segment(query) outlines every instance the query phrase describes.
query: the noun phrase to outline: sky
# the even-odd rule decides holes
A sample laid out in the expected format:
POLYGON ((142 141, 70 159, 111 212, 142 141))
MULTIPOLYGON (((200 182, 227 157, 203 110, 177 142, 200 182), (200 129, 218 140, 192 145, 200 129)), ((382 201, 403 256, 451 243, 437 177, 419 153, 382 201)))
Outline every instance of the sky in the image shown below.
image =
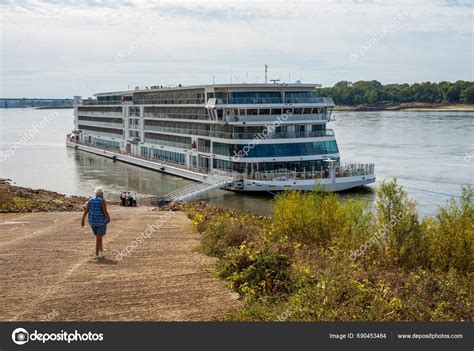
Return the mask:
POLYGON ((279 79, 284 82, 318 83, 329 87, 339 81, 377 80, 383 83, 404 83, 473 80, 473 1, 439 0, 405 1, 347 0, 215 1, 17 1, 0 0, 0 16, 0 97, 64 98, 79 95, 86 97, 98 92, 123 90, 156 85, 188 85, 221 83, 264 82, 264 65, 268 65, 268 79, 279 79))

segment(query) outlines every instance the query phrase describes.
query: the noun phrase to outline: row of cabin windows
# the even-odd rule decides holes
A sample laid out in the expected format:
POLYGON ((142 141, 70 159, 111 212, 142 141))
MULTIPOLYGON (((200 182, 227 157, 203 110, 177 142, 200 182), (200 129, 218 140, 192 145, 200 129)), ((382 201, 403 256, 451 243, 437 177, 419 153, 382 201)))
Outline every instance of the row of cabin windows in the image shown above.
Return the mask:
POLYGON ((252 169, 255 172, 279 171, 286 170, 300 172, 307 171, 324 171, 328 169, 328 164, 322 160, 297 161, 285 162, 260 162, 251 164, 243 162, 234 162, 225 160, 213 159, 213 166, 215 169, 236 171, 239 172, 244 172, 247 168, 247 173, 251 173, 252 169))
POLYGON ((122 118, 102 117, 98 117, 82 116, 78 116, 78 120, 81 121, 91 121, 98 122, 113 123, 117 123, 121 124, 123 123, 123 119, 122 118))
POLYGON ((101 127, 97 127, 82 125, 78 125, 79 130, 85 130, 99 132, 109 133, 114 134, 121 135, 123 134, 123 130, 122 129, 108 128, 101 127))
POLYGON ((214 142, 213 145, 213 153, 225 156, 231 156, 241 158, 284 157, 322 155, 338 153, 338 148, 335 140, 329 141, 310 142, 302 143, 272 144, 258 144, 253 147, 246 145, 229 144, 214 142))
POLYGON ((95 139, 95 144, 98 146, 116 150, 119 150, 120 148, 120 143, 118 142, 108 140, 100 139, 95 139))
POLYGON ((191 145, 191 138, 164 134, 153 133, 145 132, 145 138, 149 139, 165 141, 179 143, 187 144, 191 145))
POLYGON ((122 107, 116 107, 98 106, 79 106, 78 109, 79 112, 110 112, 121 113, 122 111, 122 107))
POLYGON ((140 154, 145 157, 158 159, 168 161, 176 162, 182 164, 186 164, 186 154, 179 153, 171 151, 151 148, 150 148, 142 146, 140 148, 140 154))
MULTIPOLYGON (((216 98, 218 103, 237 104, 241 104, 245 103, 250 104, 273 103, 283 103, 283 92, 277 91, 260 91, 256 92, 225 92, 207 93, 207 99, 216 98)), ((290 91, 284 92, 285 100, 288 102, 310 102, 317 101, 317 97, 315 91, 290 91)))
MULTIPOLYGON (((317 108, 287 108, 283 109, 281 108, 247 109, 227 109, 226 112, 227 115, 238 115, 242 116, 249 115, 281 115, 285 114, 289 115, 314 114, 318 114, 325 113, 328 109, 319 107, 317 108)), ((217 109, 217 115, 219 118, 223 118, 224 110, 222 109, 217 109)))

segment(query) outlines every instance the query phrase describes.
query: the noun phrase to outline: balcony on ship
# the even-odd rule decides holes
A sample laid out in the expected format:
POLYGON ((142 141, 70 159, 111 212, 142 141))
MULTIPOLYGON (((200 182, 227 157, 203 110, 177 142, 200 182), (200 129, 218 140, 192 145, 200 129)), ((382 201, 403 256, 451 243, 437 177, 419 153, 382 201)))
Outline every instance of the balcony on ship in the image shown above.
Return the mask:
POLYGON ((153 131, 166 133, 181 134, 201 136, 212 137, 226 139, 251 140, 257 137, 261 139, 275 139, 298 138, 330 137, 335 135, 333 130, 329 129, 317 131, 305 131, 279 132, 273 131, 269 128, 267 133, 262 133, 264 129, 260 132, 254 133, 246 133, 214 131, 209 130, 197 129, 178 128, 155 126, 146 125, 144 131, 153 131))
POLYGON ((109 111, 98 111, 88 110, 90 111, 84 110, 79 110, 78 113, 79 116, 90 116, 95 117, 93 116, 100 117, 122 117, 123 115, 123 113, 121 112, 109 111))
POLYGON ((119 129, 123 129, 123 122, 121 123, 105 122, 97 121, 93 121, 78 119, 80 120, 78 120, 81 125, 93 126, 97 127, 114 128, 119 129))

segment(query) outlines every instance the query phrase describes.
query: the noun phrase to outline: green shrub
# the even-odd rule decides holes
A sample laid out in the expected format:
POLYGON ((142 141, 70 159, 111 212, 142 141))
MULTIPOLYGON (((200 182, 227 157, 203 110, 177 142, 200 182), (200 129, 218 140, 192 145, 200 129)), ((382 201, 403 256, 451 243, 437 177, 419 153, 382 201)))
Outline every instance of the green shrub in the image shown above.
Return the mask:
POLYGON ((462 194, 460 201, 451 200, 447 206, 439 209, 437 217, 433 220, 427 220, 426 228, 430 235, 430 244, 429 249, 430 264, 433 269, 440 269, 446 271, 453 268, 461 272, 470 273, 474 272, 474 208, 472 202, 474 195, 473 189, 469 187, 463 187, 462 194))
POLYGON ((303 243, 310 243, 326 245, 330 242, 333 232, 338 230, 340 223, 336 223, 337 213, 339 207, 339 203, 336 195, 332 194, 327 195, 317 192, 307 194, 289 191, 277 196, 273 212, 273 232, 280 238, 287 238, 291 241, 303 243))
POLYGON ((386 261, 392 264, 407 268, 413 268, 421 265, 425 265, 428 254, 428 242, 424 235, 419 222, 415 201, 410 200, 405 190, 397 184, 396 179, 389 182, 382 182, 376 191, 377 227, 378 232, 384 233, 386 244, 384 247, 384 257, 386 261))
POLYGON ((250 215, 243 215, 238 217, 234 217, 228 214, 218 214, 213 219, 206 227, 202 234, 201 244, 201 248, 203 252, 209 255, 217 257, 222 257, 228 252, 230 248, 237 247, 246 241, 248 241, 261 235, 262 228, 254 221, 250 215))
POLYGON ((233 248, 226 257, 219 261, 217 268, 218 274, 230 283, 230 287, 240 293, 248 301, 253 301, 258 298, 269 295, 274 295, 287 294, 291 289, 292 285, 292 281, 290 273, 290 263, 287 256, 283 253, 271 249, 265 245, 258 249, 254 243, 244 243, 237 248, 233 248))
POLYGON ((0 212, 31 212, 34 207, 35 202, 31 200, 18 197, 10 196, 5 196, 5 197, 1 199, 0 206, 0 212))

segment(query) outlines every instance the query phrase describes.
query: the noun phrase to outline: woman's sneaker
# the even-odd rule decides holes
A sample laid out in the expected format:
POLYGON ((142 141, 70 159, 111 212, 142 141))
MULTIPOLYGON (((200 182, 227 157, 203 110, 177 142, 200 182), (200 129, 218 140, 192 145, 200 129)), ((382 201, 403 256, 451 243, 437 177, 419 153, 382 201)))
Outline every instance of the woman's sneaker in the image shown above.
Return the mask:
POLYGON ((103 251, 99 251, 99 255, 98 253, 97 258, 101 259, 105 258, 105 252, 103 251))

